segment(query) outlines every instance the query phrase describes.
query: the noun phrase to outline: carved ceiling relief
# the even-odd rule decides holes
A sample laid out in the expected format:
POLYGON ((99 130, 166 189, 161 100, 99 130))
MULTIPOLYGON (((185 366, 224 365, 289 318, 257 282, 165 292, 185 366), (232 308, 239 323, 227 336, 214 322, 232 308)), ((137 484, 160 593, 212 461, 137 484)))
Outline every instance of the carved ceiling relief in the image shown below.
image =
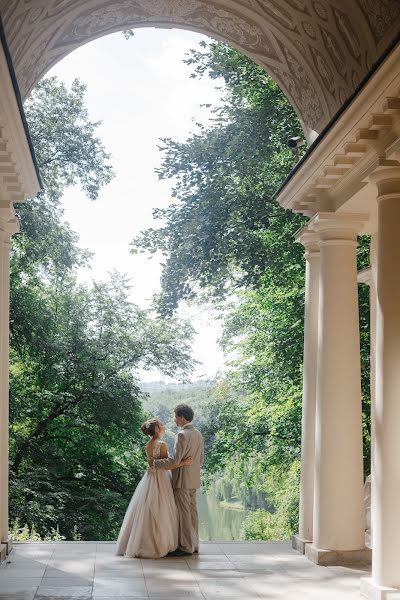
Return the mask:
POLYGON ((288 4, 291 9, 295 9, 296 10, 300 13, 309 14, 308 4, 307 0, 285 0, 285 3, 288 4))
POLYGON ((264 18, 271 18, 278 24, 285 28, 285 30, 298 33, 298 22, 295 16, 292 11, 286 10, 281 1, 277 0, 269 0, 268 3, 264 3, 264 18))
POLYGON ((315 13, 318 17, 324 21, 328 21, 328 11, 326 6, 319 1, 315 0, 312 3, 313 8, 315 13))
POLYGON ((377 44, 387 44, 394 26, 400 23, 400 0, 356 0, 347 4, 336 0, 232 0, 228 3, 220 0, 0 0, 0 9, 21 90, 24 95, 48 69, 65 55, 89 40, 107 33, 140 25, 187 27, 230 43, 252 57, 277 79, 305 124, 312 129, 320 131, 366 73, 371 63, 379 57, 377 44))
POLYGON ((358 63, 361 64, 360 58, 361 56, 360 46, 360 42, 358 37, 354 29, 348 16, 338 9, 332 5, 332 11, 334 15, 337 26, 338 31, 339 31, 347 49, 358 63))
POLYGON ((371 29, 376 44, 378 44, 385 35, 387 31, 400 18, 400 4, 399 0, 381 0, 378 2, 375 0, 357 0, 358 3, 371 29))
POLYGON ((335 37, 325 28, 321 26, 320 31, 325 47, 335 67, 338 74, 341 74, 346 83, 348 78, 346 60, 345 55, 341 47, 338 43, 335 37))
POLYGON ((304 67, 286 48, 285 52, 292 76, 299 83, 298 88, 300 96, 299 101, 299 106, 301 106, 304 112, 304 116, 308 123, 312 123, 313 128, 320 123, 324 115, 324 110, 322 104, 321 97, 317 92, 306 75, 304 67))

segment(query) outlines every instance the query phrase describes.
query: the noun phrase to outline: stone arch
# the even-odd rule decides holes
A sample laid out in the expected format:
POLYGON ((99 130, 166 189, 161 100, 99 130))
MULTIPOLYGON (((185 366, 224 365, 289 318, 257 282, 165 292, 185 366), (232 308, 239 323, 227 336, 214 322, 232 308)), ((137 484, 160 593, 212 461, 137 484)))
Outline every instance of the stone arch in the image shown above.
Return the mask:
POLYGON ((400 3, 395 0, 272 0, 0 0, 0 10, 22 96, 26 97, 37 81, 59 60, 78 47, 96 38, 120 30, 146 26, 167 28, 174 27, 196 31, 226 42, 242 51, 267 70, 281 87, 301 119, 307 137, 311 139, 322 130, 386 48, 399 29, 400 23, 400 3))

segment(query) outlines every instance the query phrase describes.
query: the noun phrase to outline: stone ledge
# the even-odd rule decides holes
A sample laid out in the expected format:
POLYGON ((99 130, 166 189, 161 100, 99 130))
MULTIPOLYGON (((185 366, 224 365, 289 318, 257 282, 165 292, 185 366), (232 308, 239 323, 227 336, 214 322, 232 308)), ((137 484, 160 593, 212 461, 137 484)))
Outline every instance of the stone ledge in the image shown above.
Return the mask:
POLYGON ((298 535, 300 534, 297 534, 292 537, 292 548, 302 554, 305 554, 305 549, 306 545, 311 544, 313 540, 307 540, 303 539, 298 535))
POLYGON ((361 580, 360 595, 371 600, 400 600, 400 589, 383 587, 379 586, 374 583, 372 578, 365 578, 361 580))
POLYGON ((6 546, 6 552, 7 556, 11 552, 13 545, 13 540, 11 536, 8 536, 8 538, 4 540, 1 541, 1 544, 6 546))
POLYGON ((6 559, 7 553, 7 548, 6 544, 4 544, 0 543, 0 563, 6 559))
POLYGON ((365 548, 351 551, 325 550, 317 548, 312 544, 306 544, 305 551, 305 556, 317 565, 326 566, 345 566, 366 565, 370 565, 372 560, 372 552, 370 548, 365 548))

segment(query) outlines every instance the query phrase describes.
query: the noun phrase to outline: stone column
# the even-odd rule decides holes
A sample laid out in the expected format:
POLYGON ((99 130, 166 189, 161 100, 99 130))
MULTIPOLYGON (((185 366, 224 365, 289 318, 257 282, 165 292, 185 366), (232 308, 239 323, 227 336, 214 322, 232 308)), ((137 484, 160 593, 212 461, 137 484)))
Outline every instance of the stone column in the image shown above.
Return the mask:
POLYGON ((305 303, 304 326, 304 357, 303 380, 302 413, 301 469, 299 520, 299 534, 293 537, 292 546, 303 554, 305 551, 305 544, 311 542, 313 538, 313 511, 314 489, 315 437, 316 378, 317 370, 318 317, 319 275, 320 255, 318 241, 318 235, 305 227, 299 231, 296 237, 296 241, 304 245, 306 265, 305 276, 305 303))
POLYGON ((372 180, 378 185, 378 240, 377 263, 377 311, 376 334, 376 373, 373 452, 372 461, 372 514, 373 558, 372 579, 363 581, 361 590, 363 595, 375 599, 400 598, 400 518, 399 514, 400 498, 400 267, 400 164, 391 168, 380 167, 372 176, 372 180))
POLYGON ((10 254, 10 239, 12 234, 18 231, 18 222, 13 211, 12 206, 8 203, 0 203, 0 538, 1 546, 0 551, 3 555, 10 552, 12 543, 9 535, 8 522, 8 439, 9 417, 9 296, 10 290, 9 286, 10 254))
MULTIPOLYGON (((371 235, 370 250, 370 266, 362 270, 358 273, 358 281, 359 283, 368 285, 369 289, 370 339, 370 388, 371 410, 371 464, 374 451, 374 431, 375 395, 375 368, 376 346, 376 273, 377 232, 371 235)), ((364 491, 365 513, 366 524, 365 522, 365 543, 368 548, 372 548, 371 502, 371 475, 365 480, 364 491)))
POLYGON ((318 564, 349 564, 365 560, 369 553, 364 544, 363 458, 360 356, 357 271, 356 257, 357 235, 362 229, 366 216, 349 214, 317 213, 308 226, 319 234, 320 244, 320 267, 316 430, 314 513, 313 526, 313 543, 306 546, 306 556, 318 564))
POLYGON ((373 536, 372 513, 373 496, 372 485, 372 468, 375 451, 375 425, 376 403, 375 394, 376 384, 376 338, 377 316, 377 258, 378 234, 376 231, 371 237, 370 254, 371 274, 369 283, 370 289, 370 374, 371 426, 370 439, 371 437, 371 461, 370 494, 371 502, 368 514, 366 516, 368 521, 366 525, 366 534, 369 538, 367 541, 369 547, 373 548, 373 536))
MULTIPOLYGON (((376 333, 377 311, 377 258, 378 236, 377 232, 371 235, 370 254, 371 273, 369 285, 370 285, 370 380, 371 410, 372 415, 371 424, 371 439, 373 442, 374 434, 374 425, 373 420, 375 408, 376 366, 376 333)), ((373 453, 373 446, 371 449, 371 457, 373 453)))

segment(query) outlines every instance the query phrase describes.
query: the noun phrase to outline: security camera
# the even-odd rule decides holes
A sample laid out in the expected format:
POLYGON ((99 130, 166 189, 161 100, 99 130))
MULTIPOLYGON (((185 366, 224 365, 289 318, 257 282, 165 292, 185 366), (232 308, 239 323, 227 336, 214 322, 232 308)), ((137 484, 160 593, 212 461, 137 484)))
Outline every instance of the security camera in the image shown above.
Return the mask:
POLYGON ((305 144, 305 140, 301 137, 297 136, 298 137, 293 137, 288 140, 287 143, 288 147, 293 151, 297 150, 299 147, 305 144))

